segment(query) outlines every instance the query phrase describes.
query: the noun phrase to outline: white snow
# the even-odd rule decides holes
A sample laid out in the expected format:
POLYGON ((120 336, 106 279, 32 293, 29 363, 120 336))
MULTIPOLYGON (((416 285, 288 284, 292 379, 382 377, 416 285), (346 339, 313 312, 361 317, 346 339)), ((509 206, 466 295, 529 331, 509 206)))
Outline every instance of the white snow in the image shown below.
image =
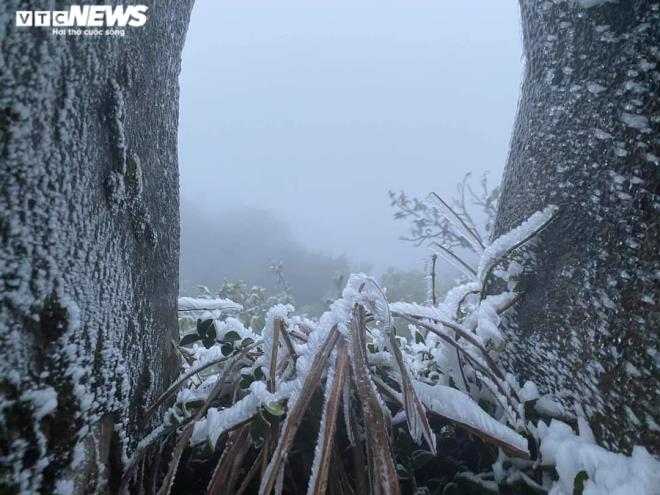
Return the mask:
POLYGON ((565 416, 566 412, 563 406, 552 397, 549 395, 545 395, 540 397, 534 405, 535 410, 540 414, 552 417, 558 417, 565 416))
POLYGON ((34 415, 37 420, 40 420, 46 416, 52 414, 56 409, 58 404, 56 391, 51 386, 44 388, 31 390, 23 393, 21 397, 24 400, 32 402, 35 408, 34 415))
MULTIPOLYGON (((205 418, 195 423, 193 432, 190 443, 193 445, 208 440, 211 445, 215 445, 220 435, 226 431, 254 416, 260 403, 259 398, 255 395, 249 394, 229 408, 221 410, 210 407, 205 418)), ((253 382, 258 383, 263 384, 263 382, 253 382)))
POLYGON ((520 390, 519 393, 520 399, 524 402, 526 402, 534 400, 539 399, 540 395, 537 387, 535 383, 531 381, 527 381, 520 390))
POLYGON ((589 475, 584 485, 583 495, 660 495, 660 461, 656 460, 645 448, 639 446, 634 448, 631 456, 611 452, 595 444, 588 431, 583 431, 580 435, 576 435, 568 424, 553 419, 549 426, 539 422, 537 433, 541 440, 540 451, 543 463, 556 465, 559 480, 553 484, 549 495, 572 495, 576 475, 583 470, 589 475))
POLYGON ((594 135, 597 139, 602 140, 611 139, 612 135, 607 132, 602 130, 603 129, 595 128, 594 131, 594 135))
POLYGON ((228 299, 195 298, 191 297, 180 297, 178 300, 178 307, 180 311, 203 310, 230 310, 239 311, 244 308, 240 305, 228 299))
POLYGON ((603 86, 597 83, 589 82, 591 83, 587 83, 587 90, 593 94, 598 94, 607 89, 603 86))
POLYGON ((527 440, 509 427, 499 422, 489 415, 475 402, 466 394, 456 389, 441 385, 431 385, 415 380, 413 385, 420 400, 426 408, 444 417, 483 432, 508 444, 523 452, 527 452, 527 440))
POLYGON ((56 484, 55 489, 55 495, 73 495, 75 492, 75 485, 73 480, 67 479, 59 479, 56 484))
POLYGON ((517 227, 497 239, 485 249, 480 259, 478 271, 478 278, 483 281, 484 277, 490 268, 499 261, 511 249, 532 235, 551 219, 558 209, 555 205, 549 205, 541 211, 535 213, 517 227))
POLYGON ((611 1, 616 1, 614 0, 576 0, 576 1, 581 7, 585 8, 589 8, 596 7, 611 1))
POLYGON ((649 130, 648 118, 642 115, 634 114, 623 112, 621 116, 621 119, 627 126, 641 130, 649 130))

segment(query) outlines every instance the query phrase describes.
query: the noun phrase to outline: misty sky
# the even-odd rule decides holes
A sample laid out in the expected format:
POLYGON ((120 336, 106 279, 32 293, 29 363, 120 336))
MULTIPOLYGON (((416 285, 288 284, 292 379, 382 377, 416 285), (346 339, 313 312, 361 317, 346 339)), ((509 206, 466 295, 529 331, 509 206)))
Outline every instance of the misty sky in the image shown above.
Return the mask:
MULTIPOLYGON (((263 208, 289 225, 293 236, 309 249, 335 255, 346 254, 351 260, 371 262, 378 271, 390 265, 420 269, 423 252, 397 239, 406 232, 406 223, 393 220, 387 189, 402 189, 423 197, 432 190, 449 197, 465 172, 490 170, 494 180, 499 181, 506 155, 517 102, 522 66, 517 0, 443 1, 287 0, 196 0, 183 54, 181 81, 179 142, 182 207, 189 210, 183 222, 194 220, 196 211, 218 212, 245 207, 263 208)), ((191 241, 183 236, 181 249, 186 250, 191 241)))

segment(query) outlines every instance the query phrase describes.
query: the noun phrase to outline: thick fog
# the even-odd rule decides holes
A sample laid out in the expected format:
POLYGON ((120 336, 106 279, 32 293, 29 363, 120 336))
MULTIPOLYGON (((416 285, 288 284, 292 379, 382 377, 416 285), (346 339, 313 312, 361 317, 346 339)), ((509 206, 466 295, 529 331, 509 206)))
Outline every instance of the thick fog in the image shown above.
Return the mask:
POLYGON ((285 273, 300 296, 319 297, 334 272, 366 267, 378 274, 390 267, 421 270, 424 250, 397 239, 408 231, 407 222, 394 220, 387 190, 403 190, 421 198, 431 191, 450 198, 464 173, 490 171, 493 183, 500 180, 516 108, 522 66, 518 7, 516 0, 455 2, 435 1, 334 1, 196 0, 183 55, 179 138, 181 182, 182 234, 181 281, 184 292, 198 282, 217 287, 225 277, 273 287, 269 262, 284 261, 285 273))

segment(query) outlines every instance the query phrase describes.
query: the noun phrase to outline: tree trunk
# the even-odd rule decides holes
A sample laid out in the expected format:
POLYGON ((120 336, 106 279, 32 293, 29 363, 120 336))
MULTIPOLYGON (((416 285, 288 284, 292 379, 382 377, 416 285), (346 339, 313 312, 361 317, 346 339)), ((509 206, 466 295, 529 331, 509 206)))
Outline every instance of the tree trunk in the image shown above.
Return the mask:
POLYGON ((583 410, 599 440, 609 447, 626 451, 639 443, 660 454, 660 407, 658 364, 659 292, 660 264, 658 260, 659 230, 658 226, 660 89, 659 2, 642 0, 621 1, 581 0, 561 1, 521 0, 525 63, 525 75, 494 235, 502 234, 548 203, 560 206, 560 215, 538 243, 535 267, 526 279, 525 294, 518 307, 505 359, 521 376, 535 380, 542 392, 554 394, 569 411, 583 410))
POLYGON ((115 490, 126 458, 136 443, 141 411, 176 373, 177 361, 169 341, 177 336, 176 307, 179 241, 177 148, 178 80, 180 56, 193 0, 148 1, 147 22, 143 27, 125 27, 126 36, 56 36, 50 27, 15 27, 15 10, 52 9, 54 2, 3 1, 0 5, 0 426, 0 492, 51 493, 73 489, 74 493, 115 490))

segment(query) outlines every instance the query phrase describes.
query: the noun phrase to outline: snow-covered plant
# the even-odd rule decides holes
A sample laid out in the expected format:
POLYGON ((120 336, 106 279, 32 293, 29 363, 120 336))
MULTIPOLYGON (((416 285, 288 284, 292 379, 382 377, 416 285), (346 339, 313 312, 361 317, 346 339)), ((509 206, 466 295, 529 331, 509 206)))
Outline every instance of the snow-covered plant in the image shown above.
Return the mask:
MULTIPOLYGON (((273 294, 268 292, 266 288, 256 285, 249 286, 243 280, 228 281, 226 279, 216 294, 204 286, 200 286, 200 298, 217 298, 230 300, 240 305, 243 309, 234 315, 245 325, 254 328, 259 328, 263 327, 268 309, 277 304, 294 304, 295 302, 288 283, 284 277, 282 263, 270 267, 282 289, 279 293, 273 294)), ((196 325, 196 319, 192 318, 184 319, 180 318, 180 324, 182 332, 187 332, 196 325)))
MULTIPOLYGON (((539 462, 537 438, 554 438, 557 427, 534 426, 526 421, 526 406, 539 399, 531 382, 522 387, 498 364, 497 355, 507 345, 500 330, 501 315, 512 307, 519 296, 509 278, 518 271, 515 263, 505 263, 512 252, 531 240, 554 218, 557 208, 549 206, 488 246, 481 245, 450 208, 442 211, 480 255, 478 266, 465 265, 471 281, 450 291, 440 304, 389 303, 375 280, 363 274, 351 275, 339 299, 316 321, 295 315, 292 305, 277 304, 268 311, 262 328, 250 328, 235 316, 243 308, 225 299, 180 299, 180 313, 201 321, 198 338, 180 342, 186 358, 181 376, 145 413, 145 423, 159 408, 167 406, 163 421, 139 445, 126 473, 131 477, 149 448, 161 450, 168 441, 173 444, 171 458, 158 493, 164 495, 171 492, 220 494, 275 493, 309 494, 500 493, 500 487, 509 487, 516 493, 546 493, 553 480, 547 474, 555 468, 539 462), (503 278, 501 293, 489 295, 485 289, 488 278, 503 278)), ((562 470, 577 477, 584 488, 593 472, 562 470)), ((561 449, 543 444, 551 457, 561 449)))

